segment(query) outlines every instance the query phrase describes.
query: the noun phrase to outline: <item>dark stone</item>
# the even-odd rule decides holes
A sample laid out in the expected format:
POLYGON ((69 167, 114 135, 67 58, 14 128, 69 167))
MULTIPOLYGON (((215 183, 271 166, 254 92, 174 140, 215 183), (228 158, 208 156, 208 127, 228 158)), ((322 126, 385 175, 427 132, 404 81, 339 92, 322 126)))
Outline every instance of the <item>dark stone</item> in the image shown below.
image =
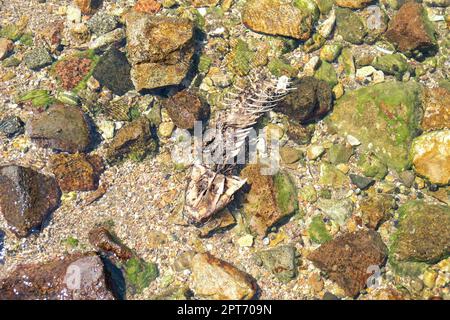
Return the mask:
POLYGON ((0 133, 4 134, 6 137, 11 138, 24 133, 24 124, 21 120, 21 119, 15 116, 11 116, 3 119, 0 122, 0 133))
POLYGON ((278 111, 283 113, 290 117, 290 119, 298 122, 303 123, 315 120, 327 114, 331 110, 333 101, 331 88, 325 81, 319 80, 313 77, 305 77, 297 81, 293 86, 296 90, 288 94, 283 101, 280 102, 277 108, 278 111))
POLYGON ((328 292, 325 292, 322 298, 322 300, 341 300, 338 297, 331 293, 327 291, 328 292))
POLYGON ((346 233, 322 245, 308 256, 308 259, 312 261, 315 266, 328 274, 329 278, 337 283, 345 292, 348 296, 355 297, 366 286, 366 282, 373 272, 371 274, 369 267, 378 266, 380 269, 385 262, 387 254, 387 248, 380 236, 377 232, 370 230, 362 230, 354 233, 346 233))
POLYGON ((78 253, 60 258, 56 258, 52 261, 41 264, 33 264, 21 265, 8 276, 0 282, 0 299, 7 300, 114 300, 114 296, 108 286, 108 275, 105 271, 105 266, 100 257, 94 253, 90 253, 84 254, 78 253))
POLYGON ((90 143, 90 132, 88 124, 83 112, 78 107, 68 106, 60 104, 51 107, 46 111, 35 115, 26 125, 26 132, 33 141, 41 147, 64 151, 72 153, 79 152, 84 152, 88 147, 90 143))
POLYGON ((108 229, 104 227, 98 227, 93 229, 89 233, 89 242, 96 248, 105 252, 114 254, 117 257, 122 260, 127 260, 133 257, 133 254, 131 250, 120 242, 114 235, 112 235, 108 229))
POLYGON ((358 175, 352 174, 349 175, 352 183, 362 190, 365 190, 375 182, 375 180, 370 178, 358 175))
POLYGON ((18 237, 26 237, 33 228, 37 228, 41 226, 47 216, 58 206, 60 198, 60 192, 56 181, 52 178, 41 174, 31 169, 18 166, 5 166, 0 168, 0 210, 11 229, 18 237))
POLYGON ((100 59, 93 72, 94 78, 98 80, 100 84, 108 88, 115 94, 120 96, 123 95, 130 90, 134 88, 130 78, 130 73, 131 67, 125 54, 115 48, 110 48, 100 59))
POLYGON ((184 90, 167 99, 165 102, 165 106, 167 109, 169 115, 173 121, 176 126, 182 129, 193 129, 196 121, 200 121, 205 120, 209 117, 210 110, 208 105, 203 103, 199 97, 195 94, 186 90, 184 90))

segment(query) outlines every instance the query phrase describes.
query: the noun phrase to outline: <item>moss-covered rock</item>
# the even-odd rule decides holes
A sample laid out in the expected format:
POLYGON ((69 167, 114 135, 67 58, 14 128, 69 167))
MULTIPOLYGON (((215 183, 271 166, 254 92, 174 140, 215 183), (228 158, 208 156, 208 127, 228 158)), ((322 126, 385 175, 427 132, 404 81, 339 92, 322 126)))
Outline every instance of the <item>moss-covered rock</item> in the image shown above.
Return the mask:
POLYGON ((345 135, 352 135, 362 142, 362 147, 366 150, 371 151, 384 163, 391 168, 401 171, 410 166, 410 161, 408 156, 409 148, 413 139, 417 135, 421 113, 420 100, 421 87, 415 83, 387 82, 363 88, 346 93, 338 102, 333 112, 327 119, 328 124, 339 133, 345 135))
POLYGON ((401 54, 390 54, 388 55, 384 55, 376 57, 372 63, 372 66, 382 71, 386 74, 393 75, 399 80, 401 80, 404 73, 411 71, 411 69, 406 58, 401 54))
POLYGON ((364 24, 360 18, 356 13, 349 9, 343 8, 336 8, 336 22, 338 34, 342 36, 344 40, 349 42, 353 44, 362 44, 367 32, 366 28, 364 24))
POLYGON ((321 64, 314 74, 314 77, 320 80, 322 80, 326 82, 332 87, 334 87, 338 82, 337 75, 333 65, 325 61, 322 61, 321 64))
POLYGON ((159 275, 159 271, 157 265, 154 263, 150 263, 146 262, 139 258, 133 257, 126 262, 124 267, 125 271, 125 275, 127 282, 128 286, 135 291, 140 293, 146 288, 148 287, 150 283, 156 279, 159 275))
POLYGON ((244 40, 238 39, 231 52, 227 57, 227 66, 230 71, 235 74, 239 76, 243 76, 248 75, 253 67, 253 63, 256 55, 256 53, 250 50, 249 46, 244 40))
POLYGON ((320 244, 324 243, 331 240, 332 238, 330 234, 326 228, 326 226, 321 216, 315 216, 312 220, 310 224, 308 229, 308 233, 312 240, 313 241, 320 244))
POLYGON ((289 64, 282 59, 278 58, 274 58, 269 62, 268 67, 269 71, 274 75, 278 77, 282 76, 284 75, 289 77, 293 77, 297 74, 297 70, 289 64))
POLYGON ((366 154, 362 154, 358 162, 358 165, 362 171, 363 174, 368 177, 372 177, 378 179, 382 179, 387 175, 388 171, 388 169, 386 165, 377 158, 377 157, 370 153, 366 154))

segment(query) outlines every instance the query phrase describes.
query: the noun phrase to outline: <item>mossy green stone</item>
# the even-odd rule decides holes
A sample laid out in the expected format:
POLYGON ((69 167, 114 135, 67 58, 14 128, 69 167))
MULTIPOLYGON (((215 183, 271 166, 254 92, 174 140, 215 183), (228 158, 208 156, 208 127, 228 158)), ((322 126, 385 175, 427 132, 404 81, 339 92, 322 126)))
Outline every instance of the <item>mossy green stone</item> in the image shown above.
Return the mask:
POLYGON ((124 267, 126 279, 131 287, 135 289, 139 293, 149 286, 150 283, 156 279, 159 275, 159 271, 157 265, 153 263, 148 263, 136 257, 133 257, 126 262, 124 267))
POLYGON ((411 69, 406 58, 401 54, 390 54, 376 57, 372 63, 373 67, 382 71, 386 74, 393 75, 399 80, 401 80, 403 75, 408 71, 411 71, 411 69))
POLYGON ((421 104, 420 99, 421 89, 420 85, 414 82, 403 83, 394 81, 373 85, 348 92, 339 100, 332 113, 326 120, 329 126, 341 135, 352 135, 362 142, 362 148, 367 151, 371 151, 384 163, 389 167, 398 171, 402 171, 410 167, 409 149, 413 139, 419 131, 419 122, 421 115, 421 104))
POLYGON ((308 232, 310 237, 312 241, 317 243, 322 244, 331 240, 332 240, 332 237, 326 228, 326 226, 321 216, 315 216, 309 226, 308 232))
POLYGON ((378 179, 382 179, 387 175, 388 171, 388 167, 373 155, 371 154, 362 154, 358 162, 358 165, 361 169, 363 174, 368 177, 372 177, 378 179))
POLYGON ((274 58, 276 59, 273 59, 269 62, 268 67, 269 70, 274 76, 279 77, 284 75, 289 77, 293 77, 297 74, 297 70, 289 64, 283 60, 278 58, 274 58))
POLYGON ((279 209, 282 215, 286 215, 294 213, 298 210, 298 206, 297 191, 296 187, 292 179, 287 173, 280 172, 274 176, 274 184, 276 196, 276 201, 279 209))
POLYGON ((336 8, 336 22, 338 34, 342 36, 344 40, 349 42, 353 44, 362 44, 367 32, 363 22, 357 14, 351 10, 346 8, 336 8))
POLYGON ((334 87, 338 82, 337 75, 333 65, 325 61, 322 61, 320 66, 317 70, 314 75, 314 77, 320 80, 322 80, 326 82, 332 87, 334 87))

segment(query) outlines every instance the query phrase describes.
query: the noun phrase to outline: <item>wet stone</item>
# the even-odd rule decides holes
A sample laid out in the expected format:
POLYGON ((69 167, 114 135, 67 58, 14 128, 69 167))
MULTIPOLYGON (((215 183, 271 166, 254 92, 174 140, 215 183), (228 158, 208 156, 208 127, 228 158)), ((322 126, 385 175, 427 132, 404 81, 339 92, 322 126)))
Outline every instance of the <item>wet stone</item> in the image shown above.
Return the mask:
POLYGON ((131 250, 120 242, 107 228, 103 227, 98 227, 93 229, 89 233, 89 241, 91 245, 100 250, 114 255, 118 258, 122 260, 127 260, 133 257, 133 254, 131 250))
POLYGON ((16 136, 24 133, 24 124, 19 117, 12 116, 0 120, 0 133, 4 135, 9 138, 12 138, 16 136))
POLYGON ((196 121, 202 121, 208 119, 210 110, 208 105, 202 102, 200 98, 194 93, 187 90, 184 90, 167 99, 164 103, 164 105, 167 109, 167 111, 172 120, 178 128, 185 129, 193 129, 196 121))
POLYGON ((280 281, 284 283, 288 282, 295 278, 297 274, 296 265, 296 252, 295 247, 291 246, 280 246, 275 248, 259 252, 256 254, 257 258, 261 260, 264 267, 272 273, 280 281))
POLYGON ((112 31, 117 27, 118 23, 117 17, 103 13, 96 13, 95 15, 91 17, 92 18, 88 20, 87 25, 90 31, 94 34, 98 36, 105 34, 112 31))
POLYGON ((33 70, 38 70, 52 63, 53 59, 49 53, 45 48, 41 47, 37 48, 33 48, 30 52, 26 53, 23 60, 25 65, 29 68, 33 70))
POLYGON ((352 174, 349 175, 349 176, 353 184, 357 186, 359 189, 364 190, 371 186, 375 181, 373 179, 358 175, 352 174))

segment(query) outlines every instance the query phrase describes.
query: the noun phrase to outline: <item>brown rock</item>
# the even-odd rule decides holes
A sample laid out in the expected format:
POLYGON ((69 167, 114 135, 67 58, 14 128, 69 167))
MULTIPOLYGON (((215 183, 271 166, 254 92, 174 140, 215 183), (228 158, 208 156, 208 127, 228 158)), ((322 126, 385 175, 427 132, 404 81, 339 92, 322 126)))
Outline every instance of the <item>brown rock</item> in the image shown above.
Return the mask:
POLYGON ((62 60, 56 64, 55 70, 56 76, 61 83, 61 86, 65 89, 70 91, 85 77, 90 70, 92 65, 92 61, 86 58, 73 56, 66 59, 62 60))
POLYGON ((110 233, 108 229, 104 227, 93 228, 89 233, 89 242, 96 248, 103 251, 114 254, 117 257, 122 260, 127 260, 132 258, 133 254, 131 250, 127 247, 121 243, 119 239, 110 233))
POLYGON ((11 229, 18 237, 26 237, 30 232, 34 228, 40 227, 47 216, 58 206, 60 198, 60 192, 56 182, 53 178, 41 174, 31 169, 17 166, 5 166, 0 168, 0 210, 11 229))
POLYGON ((372 0, 336 0, 336 5, 343 7, 355 9, 359 9, 363 8, 367 6, 374 1, 372 0))
POLYGON ((156 13, 160 11, 162 6, 157 0, 138 0, 133 9, 138 12, 142 12, 151 14, 152 13, 156 13))
POLYGON ((14 46, 13 42, 11 40, 4 38, 0 38, 0 60, 2 60, 7 57, 8 54, 10 53, 14 46))
POLYGON ((102 158, 96 155, 74 154, 75 155, 59 154, 51 155, 50 162, 50 167, 57 180, 60 187, 63 192, 80 191, 91 191, 97 189, 98 185, 99 176, 103 170, 103 163, 102 158))
POLYGON ((435 44, 436 40, 435 32, 431 23, 428 19, 426 12, 422 5, 413 1, 409 1, 402 6, 389 24, 388 30, 385 34, 386 38, 396 44, 399 50, 403 52, 419 49, 425 49, 435 44))
POLYGON ((5 300, 114 300, 114 297, 107 284, 107 276, 104 269, 105 267, 100 257, 93 253, 84 254, 78 253, 61 258, 57 258, 49 262, 41 264, 33 264, 21 265, 7 277, 0 281, 0 299, 5 300))
POLYGON ((394 198, 390 195, 378 194, 365 199, 360 203, 360 207, 362 214, 362 219, 366 226, 372 229, 377 229, 378 225, 385 220, 387 215, 392 208, 394 203, 394 198))
POLYGON ((41 147, 55 149, 72 153, 85 151, 88 147, 90 143, 90 134, 89 127, 83 112, 77 107, 68 106, 60 104, 51 106, 47 111, 35 115, 26 125, 26 131, 30 138, 41 147))
POLYGON ((430 131, 444 129, 450 129, 450 91, 444 88, 439 87, 437 88, 431 88, 425 90, 423 96, 424 116, 422 120, 421 126, 424 131, 430 131))
POLYGON ((349 296, 356 296, 366 286, 366 282, 371 274, 369 267, 374 266, 381 268, 385 261, 387 254, 387 249, 380 236, 376 231, 363 231, 344 234, 322 245, 308 256, 308 259, 312 261, 316 267, 326 272, 331 280, 335 281, 345 292, 349 296))
POLYGON ((203 103, 197 95, 187 90, 184 90, 167 99, 165 102, 165 106, 167 109, 169 115, 177 127, 184 129, 193 129, 196 121, 201 121, 207 119, 209 116, 209 106, 203 103))
POLYGON ((93 14, 95 11, 101 7, 103 1, 101 0, 74 0, 74 2, 80 9, 83 14, 93 14))
POLYGON ((256 283, 249 275, 230 264, 213 256, 208 253, 198 253, 193 257, 191 262, 192 280, 192 288, 197 296, 204 299, 227 300, 248 300, 253 298, 256 293, 256 283))
POLYGON ((190 0, 193 6, 196 7, 211 7, 216 6, 219 2, 221 0, 190 0))

